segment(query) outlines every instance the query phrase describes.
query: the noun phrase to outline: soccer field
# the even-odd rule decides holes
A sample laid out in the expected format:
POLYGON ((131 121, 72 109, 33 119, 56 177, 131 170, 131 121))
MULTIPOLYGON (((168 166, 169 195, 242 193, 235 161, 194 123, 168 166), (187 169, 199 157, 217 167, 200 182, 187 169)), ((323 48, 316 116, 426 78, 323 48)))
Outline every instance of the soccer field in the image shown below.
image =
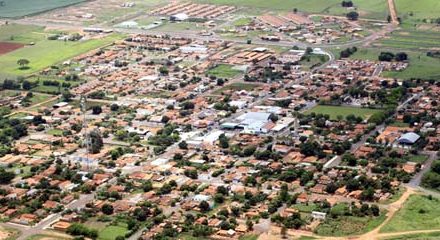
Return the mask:
POLYGON ((353 114, 357 117, 362 117, 364 120, 369 118, 369 117, 375 113, 380 112, 383 110, 377 109, 362 108, 356 107, 334 106, 323 105, 319 105, 307 111, 306 114, 314 113, 319 114, 329 115, 331 120, 336 120, 338 117, 338 115, 342 116, 345 120, 345 117, 351 114, 353 114))
POLYGON ((57 8, 79 3, 86 0, 2 0, 3 4, 0 8, 0 17, 10 18, 21 17, 34 14, 43 12, 57 8))

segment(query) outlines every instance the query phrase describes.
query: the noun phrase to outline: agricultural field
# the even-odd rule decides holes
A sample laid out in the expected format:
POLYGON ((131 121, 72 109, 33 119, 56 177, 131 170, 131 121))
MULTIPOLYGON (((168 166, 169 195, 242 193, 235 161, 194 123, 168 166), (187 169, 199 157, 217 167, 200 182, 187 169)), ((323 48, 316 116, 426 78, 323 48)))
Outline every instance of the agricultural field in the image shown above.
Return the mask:
POLYGON ((11 76, 24 75, 36 72, 65 60, 89 51, 109 44, 122 37, 121 35, 113 34, 105 37, 74 42, 68 41, 67 42, 54 40, 54 41, 47 40, 48 33, 39 28, 30 28, 32 31, 23 31, 26 29, 30 29, 27 26, 15 25, 19 30, 15 31, 17 35, 12 35, 8 30, 12 27, 0 27, 0 39, 4 39, 9 37, 9 42, 25 43, 26 46, 6 54, 0 55, 0 64, 2 67, 2 75, 11 76), (20 59, 26 59, 30 62, 26 69, 19 69, 17 62, 20 59))
POLYGON ((381 112, 382 110, 377 109, 361 108, 355 107, 335 106, 319 105, 307 111, 306 110, 306 114, 314 113, 319 114, 326 114, 330 116, 330 119, 335 120, 337 119, 338 115, 342 116, 344 118, 349 115, 353 114, 357 117, 362 117, 363 119, 367 119, 372 115, 377 112, 381 112))
POLYGON ((431 199, 427 196, 417 195, 413 195, 408 198, 403 207, 393 216, 393 218, 379 231, 384 232, 398 232, 402 231, 425 230, 431 230, 440 229, 440 200, 436 198, 431 198, 431 199))
POLYGON ((411 234, 407 234, 393 237, 389 237, 379 238, 382 240, 437 240, 439 239, 440 231, 438 232, 425 233, 411 234))
POLYGON ((390 36, 383 39, 376 44, 375 45, 388 48, 395 48, 403 50, 428 50, 434 48, 438 48, 440 40, 440 32, 419 30, 416 28, 407 28, 391 33, 390 36))
MULTIPOLYGON (((262 0, 195 0, 195 2, 202 3, 239 6, 257 8, 261 8, 280 11, 289 11, 295 8, 302 12, 311 13, 331 14, 340 15, 346 14, 349 11, 341 6, 341 1, 337 0, 306 0, 308 1, 300 0, 292 0, 288 1, 284 0, 274 0, 270 1, 262 0)), ((378 0, 357 0, 355 3, 362 18, 363 17, 385 20, 387 15, 387 8, 386 1, 378 0)))
POLYGON ((4 4, 0 8, 0 17, 9 18, 21 17, 35 14, 47 11, 54 9, 71 5, 83 2, 86 0, 18 0, 20 1, 14 0, 3 0, 4 4))

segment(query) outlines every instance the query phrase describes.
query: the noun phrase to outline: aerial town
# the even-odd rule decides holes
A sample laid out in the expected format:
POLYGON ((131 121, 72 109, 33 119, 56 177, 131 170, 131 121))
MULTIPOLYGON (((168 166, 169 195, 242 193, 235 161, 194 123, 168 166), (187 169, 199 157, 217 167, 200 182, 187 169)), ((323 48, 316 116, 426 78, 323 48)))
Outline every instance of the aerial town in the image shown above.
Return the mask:
POLYGON ((437 0, 331 0, 22 0, 0 0, 0 240, 162 240, 175 239, 186 240, 361 239, 365 240, 440 239, 440 6, 437 0))

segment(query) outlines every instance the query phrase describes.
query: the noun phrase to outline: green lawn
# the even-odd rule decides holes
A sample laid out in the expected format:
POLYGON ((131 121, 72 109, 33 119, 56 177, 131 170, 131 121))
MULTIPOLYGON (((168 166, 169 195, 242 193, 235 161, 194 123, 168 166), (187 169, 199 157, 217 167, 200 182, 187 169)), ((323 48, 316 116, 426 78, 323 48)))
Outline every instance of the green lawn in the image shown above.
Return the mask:
POLYGON ((247 234, 242 236, 238 239, 241 240, 257 240, 259 236, 260 235, 252 234, 247 234))
POLYGON ((363 119, 367 119, 372 115, 375 113, 382 111, 383 110, 377 109, 361 108, 355 107, 335 106, 319 105, 307 111, 306 110, 306 114, 309 114, 313 112, 317 114, 327 114, 329 115, 331 120, 337 120, 338 115, 341 115, 345 120, 345 117, 351 114, 353 114, 356 116, 362 117, 363 119))
POLYGON ((47 131, 47 135, 48 134, 55 136, 62 136, 63 132, 62 130, 58 129, 51 129, 47 131))
POLYGON ((117 225, 109 225, 99 232, 99 235, 98 240, 114 240, 116 237, 121 236, 125 236, 125 233, 128 231, 127 226, 126 224, 120 223, 117 225))
POLYGON ((380 229, 381 232, 398 232, 402 231, 425 230, 431 230, 440 229, 440 200, 434 197, 431 201, 427 196, 417 195, 411 195, 404 205, 383 228, 380 229))
POLYGON ((43 12, 57 8, 63 7, 78 3, 86 1, 84 0, 3 0, 4 4, 0 9, 0 17, 12 18, 16 17, 20 17, 24 16, 43 12))
POLYGON ((249 17, 244 17, 237 19, 232 23, 233 25, 238 27, 240 26, 244 26, 249 24, 250 22, 251 24, 252 19, 249 17))
MULTIPOLYGON (((227 5, 241 6, 253 8, 259 8, 283 11, 290 11, 295 8, 302 12, 330 14, 343 15, 349 11, 341 6, 341 0, 273 0, 269 1, 265 0, 194 0, 195 2, 204 3, 227 5)), ((385 20, 387 15, 387 6, 385 1, 379 0, 358 0, 353 2, 359 10, 361 17, 376 18, 385 20)))
MULTIPOLYGON (((0 56, 0 66, 2 66, 1 73, 3 75, 26 75, 43 69, 86 52, 109 44, 122 37, 121 35, 113 34, 101 39, 95 39, 75 42, 53 41, 46 40, 46 32, 29 32, 25 33, 20 33, 12 38, 14 42, 29 43, 34 41, 35 45, 27 45, 24 47, 0 56), (30 60, 29 68, 24 70, 20 70, 17 61, 22 58, 30 60)), ((7 38, 9 28, 0 27, 0 36, 7 38)))
POLYGON ((372 230, 381 224, 386 218, 385 214, 383 214, 378 217, 362 217, 346 216, 340 217, 336 219, 327 219, 316 228, 315 231, 318 235, 327 236, 341 236, 356 235, 364 233, 372 230))
POLYGON ((215 76, 219 78, 228 78, 226 79, 233 78, 243 72, 239 70, 232 68, 235 66, 231 65, 225 64, 220 64, 215 67, 207 71, 207 74, 215 76))

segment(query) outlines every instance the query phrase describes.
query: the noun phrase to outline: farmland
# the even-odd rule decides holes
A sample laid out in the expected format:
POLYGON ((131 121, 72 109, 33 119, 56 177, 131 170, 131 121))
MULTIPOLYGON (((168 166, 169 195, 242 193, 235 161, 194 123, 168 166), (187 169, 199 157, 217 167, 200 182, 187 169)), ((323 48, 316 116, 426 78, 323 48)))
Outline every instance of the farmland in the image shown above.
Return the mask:
POLYGON ((21 1, 13 0, 4 0, 4 5, 0 9, 0 17, 10 18, 21 17, 34 14, 43 12, 62 7, 68 6, 74 4, 80 3, 86 0, 19 0, 21 1))
MULTIPOLYGON (((288 1, 282 0, 274 0, 270 1, 258 0, 197 0, 194 2, 226 5, 243 6, 247 7, 271 9, 271 10, 286 11, 296 8, 300 11, 311 13, 333 14, 338 15, 346 14, 347 10, 341 7, 341 1, 337 0, 328 0, 324 1, 320 0, 309 0, 305 1, 301 0, 292 0, 288 1)), ((377 0, 359 0, 355 2, 360 12, 361 16, 369 18, 385 19, 387 15, 387 7, 385 1, 377 0)))
POLYGON ((407 201, 404 205, 393 217, 380 231, 383 232, 397 232, 401 231, 424 230, 430 230, 439 229, 439 225, 440 221, 439 217, 440 213, 440 208, 439 199, 435 198, 431 198, 431 199, 426 196, 416 195, 412 195, 407 201))
POLYGON ((372 115, 375 113, 382 111, 378 109, 359 108, 355 107, 333 106, 319 105, 307 111, 306 113, 311 114, 309 113, 322 114, 328 114, 332 120, 333 120, 337 119, 338 115, 339 115, 345 118, 347 116, 351 114, 353 114, 358 117, 358 116, 364 118, 362 119, 367 119, 372 115))
MULTIPOLYGON (((58 41, 49 41, 46 37, 47 33, 43 31, 27 32, 17 31, 17 35, 12 36, 12 42, 20 42, 20 43, 32 41, 34 45, 27 45, 24 47, 0 56, 0 64, 2 67, 2 76, 19 75, 23 75, 33 73, 40 70, 83 53, 103 46, 111 43, 120 37, 119 35, 111 35, 103 38, 72 42, 58 41), (27 59, 31 62, 26 69, 19 69, 17 62, 20 59, 27 59)), ((6 38, 10 34, 8 31, 9 27, 6 28, 0 27, 0 38, 6 38)), ((19 26, 16 27, 18 28, 28 29, 28 27, 19 26)), ((29 28, 35 30, 42 30, 38 28, 29 28)))

